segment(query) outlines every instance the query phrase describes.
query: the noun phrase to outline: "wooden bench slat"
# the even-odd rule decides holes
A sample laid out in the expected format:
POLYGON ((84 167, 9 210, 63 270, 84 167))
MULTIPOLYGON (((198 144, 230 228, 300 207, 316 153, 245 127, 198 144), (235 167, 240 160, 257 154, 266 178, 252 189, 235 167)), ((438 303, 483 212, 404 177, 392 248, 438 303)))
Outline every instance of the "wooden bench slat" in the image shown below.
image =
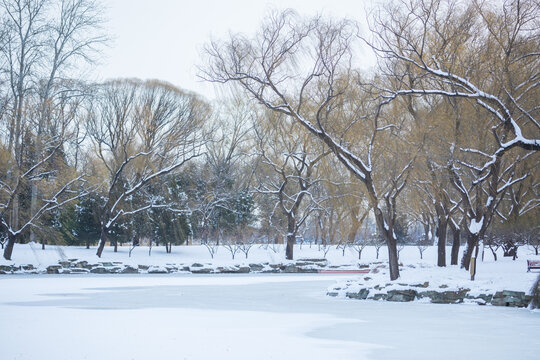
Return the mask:
POLYGON ((540 261, 538 260, 527 260, 527 264, 528 270, 529 271, 532 269, 540 269, 540 261))

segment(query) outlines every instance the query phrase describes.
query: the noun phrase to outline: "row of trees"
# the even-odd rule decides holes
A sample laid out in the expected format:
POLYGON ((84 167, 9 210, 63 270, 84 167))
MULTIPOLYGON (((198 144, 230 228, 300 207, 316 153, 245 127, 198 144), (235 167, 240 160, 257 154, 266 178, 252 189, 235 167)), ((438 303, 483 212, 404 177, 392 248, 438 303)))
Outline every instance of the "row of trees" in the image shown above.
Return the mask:
POLYGON ((398 241, 438 244, 438 266, 446 266, 446 244, 452 240, 451 264, 457 264, 462 235, 467 245, 461 264, 466 268, 487 233, 538 234, 538 155, 540 132, 538 123, 539 75, 539 5, 533 1, 514 1, 497 8, 486 3, 434 0, 397 2, 374 8, 369 16, 369 35, 360 32, 355 21, 318 18, 304 19, 290 11, 270 14, 252 39, 240 34, 206 46, 206 64, 201 67, 201 78, 230 85, 231 97, 211 105, 199 97, 163 82, 123 79, 97 84, 80 80, 106 36, 102 32, 99 6, 91 0, 48 1, 5 0, 0 7, 2 19, 0 93, 0 236, 8 239, 3 257, 10 259, 15 241, 52 241, 90 245, 99 240, 97 253, 100 257, 106 243, 138 243, 144 238, 170 247, 193 237, 204 243, 246 244, 255 239, 269 243, 286 242, 286 258, 292 259, 295 242, 314 239, 317 243, 363 247, 362 239, 380 238, 388 247, 391 279, 399 278, 398 241), (364 73, 355 68, 357 44, 374 50, 378 57, 378 67, 364 73))
POLYGON ((397 216, 417 214, 427 225, 434 224, 439 247, 438 266, 445 266, 446 235, 448 226, 466 235, 467 246, 461 264, 467 269, 472 255, 478 253, 479 243, 492 223, 499 221, 517 223, 530 216, 534 227, 538 225, 537 166, 540 144, 540 126, 538 122, 539 76, 539 4, 534 1, 510 1, 498 6, 482 2, 403 0, 376 7, 369 15, 369 35, 359 35, 355 22, 320 18, 303 19, 290 11, 270 14, 254 37, 232 34, 228 40, 211 42, 206 49, 208 62, 202 69, 202 76, 209 81, 232 84, 244 94, 274 113, 282 115, 299 126, 314 140, 333 153, 333 157, 362 187, 358 197, 364 197, 375 218, 379 233, 386 241, 389 253, 390 279, 399 278, 396 227, 397 216), (354 66, 356 41, 363 42, 378 55, 378 69, 369 73, 360 73, 354 66))

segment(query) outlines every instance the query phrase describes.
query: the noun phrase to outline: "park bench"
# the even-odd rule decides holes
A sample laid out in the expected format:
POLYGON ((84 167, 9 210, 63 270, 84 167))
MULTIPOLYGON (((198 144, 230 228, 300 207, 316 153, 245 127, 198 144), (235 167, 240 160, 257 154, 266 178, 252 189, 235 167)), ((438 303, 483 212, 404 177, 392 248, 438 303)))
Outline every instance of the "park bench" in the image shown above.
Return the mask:
POLYGON ((528 269, 527 272, 530 272, 531 269, 540 269, 540 260, 527 260, 527 265, 528 269))

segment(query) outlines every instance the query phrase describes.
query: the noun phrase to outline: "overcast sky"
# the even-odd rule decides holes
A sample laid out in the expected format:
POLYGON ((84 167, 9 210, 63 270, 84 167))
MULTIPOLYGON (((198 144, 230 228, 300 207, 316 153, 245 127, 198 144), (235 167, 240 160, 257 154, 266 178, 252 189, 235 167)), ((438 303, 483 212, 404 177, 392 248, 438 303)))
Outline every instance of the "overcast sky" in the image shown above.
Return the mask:
POLYGON ((364 19, 364 9, 369 0, 275 0, 269 1, 241 0, 103 0, 106 7, 107 28, 113 39, 109 48, 104 51, 104 56, 97 75, 102 79, 121 77, 153 78, 165 80, 185 89, 192 90, 211 99, 215 97, 213 85, 202 82, 196 78, 197 71, 196 67, 201 61, 200 55, 202 46, 213 37, 218 39, 226 36, 229 31, 253 34, 264 16, 270 9, 280 9, 293 8, 303 15, 313 15, 320 13, 338 18, 346 17, 357 20, 364 19))

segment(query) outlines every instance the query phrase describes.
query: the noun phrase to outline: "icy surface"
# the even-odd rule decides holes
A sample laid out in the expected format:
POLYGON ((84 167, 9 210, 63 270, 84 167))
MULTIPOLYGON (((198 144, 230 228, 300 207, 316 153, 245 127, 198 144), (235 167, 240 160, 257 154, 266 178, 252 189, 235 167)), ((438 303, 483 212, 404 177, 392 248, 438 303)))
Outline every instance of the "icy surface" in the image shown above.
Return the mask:
POLYGON ((280 275, 154 275, 76 275, 6 276, 0 277, 2 296, 0 300, 0 337, 2 341, 2 359, 248 359, 472 359, 536 359, 540 349, 540 313, 523 310, 490 307, 344 300, 327 297, 324 290, 337 280, 346 278, 341 275, 280 275))

